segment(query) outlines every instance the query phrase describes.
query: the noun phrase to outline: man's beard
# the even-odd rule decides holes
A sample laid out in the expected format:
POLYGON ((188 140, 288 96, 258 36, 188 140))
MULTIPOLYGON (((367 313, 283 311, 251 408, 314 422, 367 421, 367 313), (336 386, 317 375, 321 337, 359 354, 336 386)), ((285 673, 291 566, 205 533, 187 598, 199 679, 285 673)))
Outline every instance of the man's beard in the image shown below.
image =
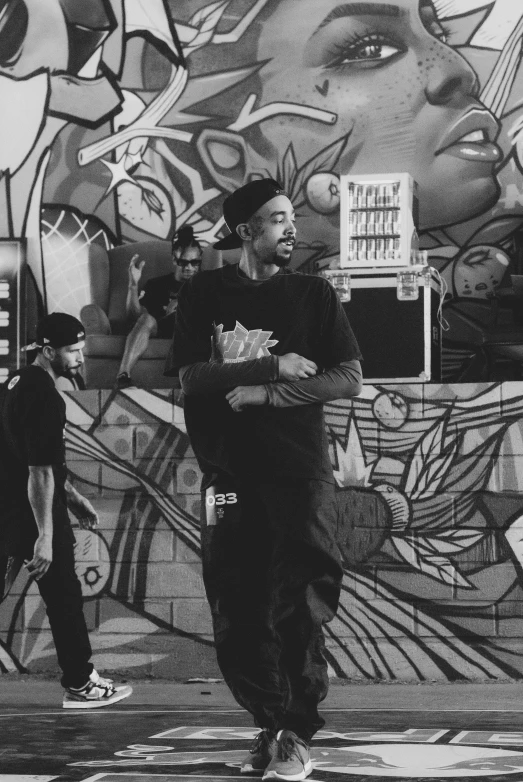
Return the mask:
POLYGON ((79 371, 79 367, 65 367, 61 361, 55 360, 57 361, 51 362, 51 367, 56 375, 71 380, 75 378, 79 371))
POLYGON ((280 255, 275 251, 272 256, 266 261, 266 265, 275 265, 281 268, 285 267, 289 265, 291 260, 291 254, 284 256, 280 255))

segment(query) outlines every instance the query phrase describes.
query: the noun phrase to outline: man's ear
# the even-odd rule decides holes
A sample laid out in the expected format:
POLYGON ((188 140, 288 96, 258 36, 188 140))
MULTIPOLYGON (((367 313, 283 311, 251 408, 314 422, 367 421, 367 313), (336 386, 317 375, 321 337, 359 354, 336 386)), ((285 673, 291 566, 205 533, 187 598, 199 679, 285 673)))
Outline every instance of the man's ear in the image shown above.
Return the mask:
POLYGON ((244 223, 237 226, 236 231, 240 237, 244 241, 248 241, 252 239, 252 232, 248 224, 244 223))
POLYGON ((248 164, 248 153, 246 143, 240 135, 232 132, 215 129, 204 129, 199 136, 196 143, 197 149, 206 168, 218 186, 226 192, 232 192, 242 186, 249 177, 248 164))

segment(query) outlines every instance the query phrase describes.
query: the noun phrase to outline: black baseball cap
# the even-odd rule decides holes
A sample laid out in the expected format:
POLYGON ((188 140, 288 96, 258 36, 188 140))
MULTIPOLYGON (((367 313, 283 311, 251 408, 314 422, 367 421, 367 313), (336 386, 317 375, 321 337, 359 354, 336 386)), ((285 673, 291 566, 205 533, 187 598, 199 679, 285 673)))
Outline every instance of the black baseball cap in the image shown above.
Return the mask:
POLYGON ((225 200, 223 206, 223 213, 226 224, 231 233, 213 245, 215 249, 223 250, 240 248, 244 243, 236 231, 237 226, 248 221, 256 211, 273 198, 279 195, 288 195, 275 179, 262 179, 252 180, 228 196, 225 200))
POLYGON ((85 339, 85 330, 83 325, 77 318, 65 313, 51 313, 41 318, 37 325, 36 339, 34 343, 26 346, 25 350, 31 350, 42 348, 47 345, 57 349, 63 347, 77 344, 85 339))

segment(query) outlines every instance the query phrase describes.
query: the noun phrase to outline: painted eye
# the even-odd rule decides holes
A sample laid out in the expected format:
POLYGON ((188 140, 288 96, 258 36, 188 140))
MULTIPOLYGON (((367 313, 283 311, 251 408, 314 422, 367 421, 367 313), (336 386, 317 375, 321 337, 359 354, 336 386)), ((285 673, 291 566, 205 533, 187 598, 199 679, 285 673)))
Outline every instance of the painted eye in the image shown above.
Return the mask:
POLYGON ((348 62, 358 60, 385 60, 390 58, 397 54, 400 50, 395 47, 376 43, 369 43, 355 48, 355 51, 342 62, 348 62))
POLYGON ((380 35, 368 35, 347 40, 336 47, 336 53, 330 63, 330 67, 337 67, 354 64, 362 64, 366 63, 374 65, 380 65, 385 63, 405 51, 399 46, 394 44, 380 35))

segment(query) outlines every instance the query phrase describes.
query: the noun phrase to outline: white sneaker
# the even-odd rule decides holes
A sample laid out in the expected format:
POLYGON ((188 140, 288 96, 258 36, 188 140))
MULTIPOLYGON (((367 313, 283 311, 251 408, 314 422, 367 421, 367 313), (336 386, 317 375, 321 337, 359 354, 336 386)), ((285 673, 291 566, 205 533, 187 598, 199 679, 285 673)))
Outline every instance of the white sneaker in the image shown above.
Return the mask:
POLYGON ((83 687, 78 689, 72 688, 66 688, 63 700, 63 708, 78 709, 98 708, 115 703, 128 697, 132 694, 132 687, 126 685, 114 686, 112 680, 102 678, 95 669, 90 675, 88 683, 83 687))

